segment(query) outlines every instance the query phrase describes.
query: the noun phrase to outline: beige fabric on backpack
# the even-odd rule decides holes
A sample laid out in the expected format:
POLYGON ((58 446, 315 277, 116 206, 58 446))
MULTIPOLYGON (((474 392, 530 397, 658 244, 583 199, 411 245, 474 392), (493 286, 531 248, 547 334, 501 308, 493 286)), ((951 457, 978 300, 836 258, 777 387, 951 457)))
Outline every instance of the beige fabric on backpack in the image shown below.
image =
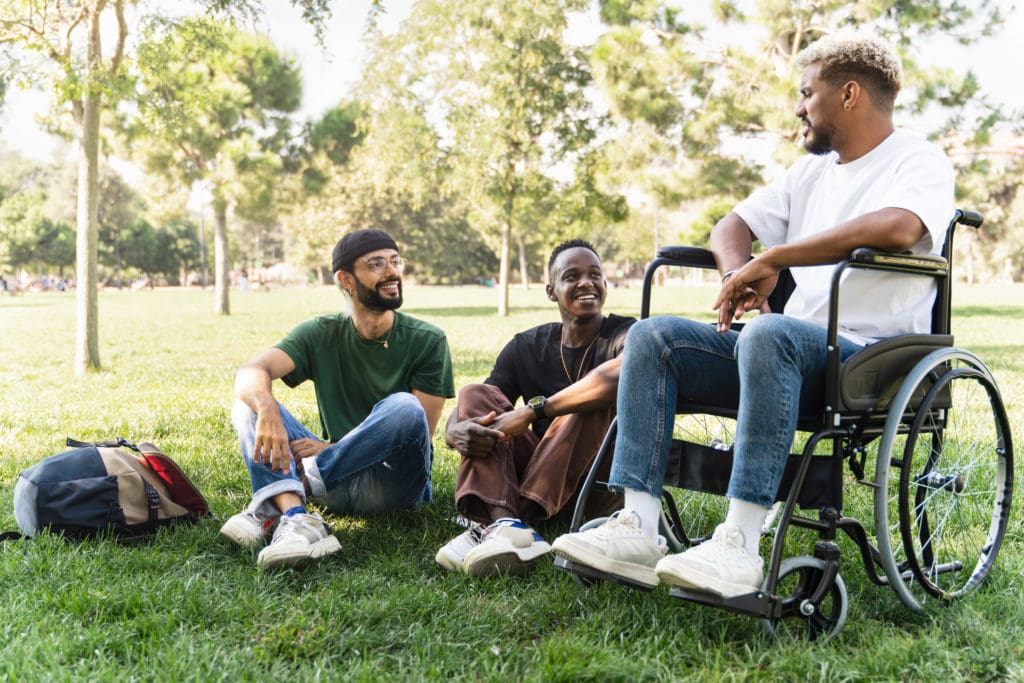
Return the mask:
MULTIPOLYGON (((187 509, 171 501, 167 485, 133 454, 120 448, 106 447, 98 447, 98 451, 109 474, 113 476, 139 479, 144 479, 160 494, 160 504, 157 514, 159 520, 183 516, 189 513, 187 509)), ((149 501, 145 494, 145 487, 137 486, 119 485, 118 490, 119 503, 123 507, 126 524, 140 524, 149 521, 149 501)))

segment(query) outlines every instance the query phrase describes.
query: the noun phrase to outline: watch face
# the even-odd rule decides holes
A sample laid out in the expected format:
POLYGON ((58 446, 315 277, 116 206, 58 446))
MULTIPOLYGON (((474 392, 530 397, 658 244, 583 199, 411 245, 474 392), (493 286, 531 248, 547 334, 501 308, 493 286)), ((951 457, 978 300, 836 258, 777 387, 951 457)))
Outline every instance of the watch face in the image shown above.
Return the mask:
POLYGON ((541 396, 536 396, 531 398, 527 401, 527 405, 536 408, 544 405, 545 401, 545 397, 541 396))

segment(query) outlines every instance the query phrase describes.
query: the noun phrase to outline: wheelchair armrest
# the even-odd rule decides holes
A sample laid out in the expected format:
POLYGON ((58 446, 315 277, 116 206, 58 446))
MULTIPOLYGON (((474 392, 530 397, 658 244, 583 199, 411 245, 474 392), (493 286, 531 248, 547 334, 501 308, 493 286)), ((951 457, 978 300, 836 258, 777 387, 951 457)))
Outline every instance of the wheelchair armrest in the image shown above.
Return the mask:
POLYGON ((649 318, 652 284, 656 270, 662 266, 674 266, 712 270, 718 270, 711 251, 702 247, 679 246, 666 246, 658 249, 653 260, 648 264, 644 275, 641 305, 641 318, 649 318))
POLYGON ((869 248, 859 248, 854 250, 849 260, 852 267, 864 267, 935 276, 945 276, 948 272, 948 263, 946 259, 940 256, 926 255, 916 255, 908 253, 897 253, 877 250, 869 248))
POLYGON ((689 246, 666 246, 658 249, 656 253, 656 259, 660 260, 663 265, 667 265, 713 269, 717 267, 712 254, 709 249, 689 246))

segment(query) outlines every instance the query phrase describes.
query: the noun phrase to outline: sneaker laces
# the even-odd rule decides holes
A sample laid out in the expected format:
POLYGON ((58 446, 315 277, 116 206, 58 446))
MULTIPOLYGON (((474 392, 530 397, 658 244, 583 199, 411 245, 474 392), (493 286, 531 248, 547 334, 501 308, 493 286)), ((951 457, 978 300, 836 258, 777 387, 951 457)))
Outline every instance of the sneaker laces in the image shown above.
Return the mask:
MULTIPOLYGON (((302 529, 307 529, 320 539, 325 538, 332 534, 331 530, 319 515, 312 513, 290 515, 282 515, 280 519, 278 531, 283 535, 291 533, 302 533, 302 529)), ((274 534, 276 539, 277 533, 274 534)))
POLYGON ((635 512, 624 510, 619 510, 611 515, 606 523, 610 527, 612 528, 620 526, 629 527, 637 529, 640 528, 639 519, 635 512), (626 519, 630 519, 630 523, 626 523, 626 519))
POLYGON ((469 529, 469 537, 475 543, 480 543, 486 536, 488 532, 494 524, 486 526, 475 522, 469 529))
POLYGON ((710 540, 708 552, 713 552, 720 553, 726 556, 733 556, 741 558, 752 558, 752 556, 746 551, 742 534, 736 527, 720 524, 715 530, 710 540), (709 550, 713 544, 715 550, 709 550))

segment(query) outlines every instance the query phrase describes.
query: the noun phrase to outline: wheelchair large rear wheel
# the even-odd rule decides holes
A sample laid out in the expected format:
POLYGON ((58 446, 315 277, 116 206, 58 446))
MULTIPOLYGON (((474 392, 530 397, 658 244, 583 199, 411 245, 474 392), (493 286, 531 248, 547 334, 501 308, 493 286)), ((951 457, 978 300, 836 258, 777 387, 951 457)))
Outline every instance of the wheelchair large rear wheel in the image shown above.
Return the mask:
POLYGON ((889 583, 908 607, 920 610, 929 599, 945 600, 960 596, 978 586, 993 567, 1006 531, 1012 493, 1013 467, 1012 441, 1005 409, 991 373, 979 359, 963 349, 947 348, 930 353, 909 373, 892 401, 880 441, 876 468, 874 512, 875 531, 881 562, 889 583))

